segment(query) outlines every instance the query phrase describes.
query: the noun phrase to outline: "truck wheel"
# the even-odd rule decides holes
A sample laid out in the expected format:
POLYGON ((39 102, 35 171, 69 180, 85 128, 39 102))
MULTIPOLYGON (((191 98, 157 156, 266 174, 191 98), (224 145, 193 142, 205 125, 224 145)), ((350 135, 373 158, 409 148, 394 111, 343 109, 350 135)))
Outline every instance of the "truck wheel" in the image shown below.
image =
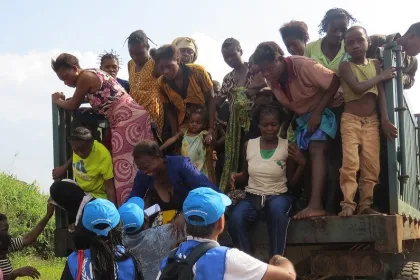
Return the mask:
POLYGON ((394 280, 420 280, 420 263, 418 262, 406 262, 397 269, 395 275, 394 280))

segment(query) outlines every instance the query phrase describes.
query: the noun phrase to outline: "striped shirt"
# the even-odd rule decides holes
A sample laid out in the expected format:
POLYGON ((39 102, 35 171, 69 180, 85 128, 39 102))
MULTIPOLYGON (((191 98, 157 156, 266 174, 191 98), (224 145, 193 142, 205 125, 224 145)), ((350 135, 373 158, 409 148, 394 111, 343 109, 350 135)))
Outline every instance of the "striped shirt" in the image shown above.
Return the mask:
MULTIPOLYGON (((7 256, 6 254, 5 258, 0 259, 0 268, 5 276, 10 275, 13 270, 8 254, 7 256)), ((24 247, 23 240, 22 238, 13 238, 12 237, 11 242, 8 252, 9 250, 9 253, 15 252, 20 250, 24 247)))

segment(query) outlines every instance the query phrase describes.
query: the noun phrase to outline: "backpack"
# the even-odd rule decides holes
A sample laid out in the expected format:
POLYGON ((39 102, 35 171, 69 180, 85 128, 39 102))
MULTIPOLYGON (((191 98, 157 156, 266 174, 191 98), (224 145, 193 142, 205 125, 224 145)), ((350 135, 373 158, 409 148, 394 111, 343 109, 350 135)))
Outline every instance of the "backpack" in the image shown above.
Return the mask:
POLYGON ((167 259, 167 263, 160 276, 159 280, 193 280, 194 278, 193 267, 198 260, 211 249, 218 246, 213 243, 209 242, 205 242, 200 244, 193 249, 188 255, 186 259, 182 259, 177 257, 176 255, 178 248, 172 250, 167 259))

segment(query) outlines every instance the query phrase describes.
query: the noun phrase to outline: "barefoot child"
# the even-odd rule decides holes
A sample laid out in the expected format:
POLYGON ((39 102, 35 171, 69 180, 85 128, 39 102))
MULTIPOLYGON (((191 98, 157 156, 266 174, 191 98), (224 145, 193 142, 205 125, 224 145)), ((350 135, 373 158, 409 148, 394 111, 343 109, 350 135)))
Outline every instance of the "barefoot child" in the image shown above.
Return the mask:
POLYGON ((343 216, 350 216, 354 214, 357 206, 354 199, 358 186, 356 179, 357 170, 360 170, 360 199, 357 214, 363 215, 380 214, 371 208, 373 200, 373 190, 378 181, 380 166, 379 157, 380 147, 379 126, 381 126, 385 136, 390 140, 397 136, 397 130, 394 125, 389 123, 384 90, 382 82, 395 77, 395 68, 391 68, 381 72, 379 62, 373 59, 366 59, 366 53, 369 45, 369 41, 365 28, 358 26, 354 26, 347 30, 344 40, 346 50, 351 56, 351 60, 340 63, 339 70, 345 105, 341 120, 341 127, 343 158, 343 163, 340 172, 340 183, 344 198, 341 204, 342 210, 338 215, 343 216), (377 112, 377 100, 379 104, 380 112, 377 112), (379 121, 378 114, 381 118, 379 121))
POLYGON ((192 163, 200 172, 208 177, 211 182, 215 182, 213 166, 213 150, 211 146, 206 146, 204 140, 207 134, 207 130, 204 129, 208 126, 208 115, 204 108, 198 106, 190 115, 188 122, 188 127, 186 131, 181 131, 176 135, 167 140, 161 147, 161 151, 166 149, 182 138, 181 156, 189 157, 192 163))

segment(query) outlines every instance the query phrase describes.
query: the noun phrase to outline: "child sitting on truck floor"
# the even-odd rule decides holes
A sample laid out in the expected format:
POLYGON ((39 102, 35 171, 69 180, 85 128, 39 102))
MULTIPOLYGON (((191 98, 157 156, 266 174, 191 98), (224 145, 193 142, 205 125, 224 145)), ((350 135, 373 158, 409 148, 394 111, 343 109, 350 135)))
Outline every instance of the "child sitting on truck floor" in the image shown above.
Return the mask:
POLYGON ((380 143, 379 128, 380 124, 386 139, 391 140, 397 136, 397 128, 389 122, 385 96, 383 82, 395 77, 395 68, 391 68, 381 72, 379 61, 366 58, 366 52, 369 44, 369 40, 365 28, 358 26, 354 26, 347 30, 344 38, 346 51, 351 55, 351 60, 340 63, 339 70, 345 105, 341 120, 341 127, 343 158, 343 163, 340 172, 340 183, 344 198, 341 204, 342 210, 338 215, 343 216, 350 216, 354 214, 357 206, 354 200, 358 186, 360 191, 360 197, 357 214, 365 215, 380 214, 371 208, 373 201, 373 190, 378 181, 380 166, 379 158, 380 150, 380 143), (356 173, 360 170, 359 187, 356 180, 356 173), (377 100, 379 104, 380 112, 377 112, 377 100), (380 121, 378 115, 382 116, 380 121))
POLYGON ((176 244, 182 240, 175 240, 172 235, 171 225, 168 224, 152 228, 149 228, 148 219, 144 212, 144 201, 138 197, 133 197, 120 207, 119 210, 124 232, 123 239, 124 244, 134 255, 140 262, 143 275, 145 280, 155 280, 159 271, 159 263, 176 245, 176 244))

